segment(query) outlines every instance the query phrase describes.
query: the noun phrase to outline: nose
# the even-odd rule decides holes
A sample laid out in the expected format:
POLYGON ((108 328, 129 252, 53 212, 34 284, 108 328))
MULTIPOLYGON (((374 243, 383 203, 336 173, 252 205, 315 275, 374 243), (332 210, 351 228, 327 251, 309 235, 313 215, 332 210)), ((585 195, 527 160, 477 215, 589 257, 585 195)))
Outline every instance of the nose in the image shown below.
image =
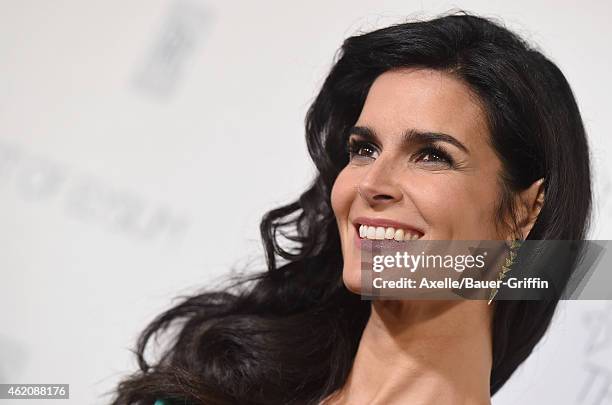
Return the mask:
POLYGON ((381 156, 373 162, 375 163, 370 164, 365 174, 357 186, 357 189, 362 198, 371 206, 386 205, 400 201, 402 198, 402 192, 396 180, 397 176, 392 164, 386 161, 381 156))

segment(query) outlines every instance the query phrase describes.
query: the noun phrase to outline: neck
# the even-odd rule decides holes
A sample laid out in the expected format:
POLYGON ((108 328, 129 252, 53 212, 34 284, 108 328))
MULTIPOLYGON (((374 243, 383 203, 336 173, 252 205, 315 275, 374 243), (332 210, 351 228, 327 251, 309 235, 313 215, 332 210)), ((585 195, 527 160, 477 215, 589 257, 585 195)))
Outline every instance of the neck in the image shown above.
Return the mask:
POLYGON ((332 404, 398 404, 402 403, 421 404, 441 403, 490 404, 490 375, 492 364, 491 309, 484 301, 466 300, 462 301, 373 301, 371 315, 363 334, 350 375, 344 388, 335 395, 332 404))

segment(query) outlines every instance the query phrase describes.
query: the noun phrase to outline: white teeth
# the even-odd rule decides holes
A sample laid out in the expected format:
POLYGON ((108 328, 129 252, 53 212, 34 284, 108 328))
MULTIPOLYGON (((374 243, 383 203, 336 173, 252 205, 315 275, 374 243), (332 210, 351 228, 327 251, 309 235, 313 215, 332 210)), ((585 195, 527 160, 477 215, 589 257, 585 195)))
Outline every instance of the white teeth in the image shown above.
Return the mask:
POLYGON ((411 231, 402 229, 396 229, 392 227, 378 227, 363 225, 359 225, 359 237, 363 239, 377 240, 392 239, 398 241, 415 240, 420 238, 420 235, 416 232, 411 231))
POLYGON ((360 225, 359 230, 359 234, 360 238, 365 238, 367 233, 367 226, 365 225, 360 225))

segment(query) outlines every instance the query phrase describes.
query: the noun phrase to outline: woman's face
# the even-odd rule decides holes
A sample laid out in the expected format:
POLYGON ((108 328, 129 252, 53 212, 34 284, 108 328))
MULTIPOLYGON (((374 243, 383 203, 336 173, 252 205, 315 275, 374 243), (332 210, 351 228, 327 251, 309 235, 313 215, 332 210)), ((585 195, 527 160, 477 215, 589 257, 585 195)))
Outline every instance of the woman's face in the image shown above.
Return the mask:
POLYGON ((477 240, 506 239, 497 233, 496 212, 501 191, 499 180, 501 163, 489 142, 489 134, 484 111, 477 98, 465 84, 447 73, 426 69, 403 69, 384 73, 376 79, 370 89, 362 111, 350 134, 350 161, 337 177, 332 190, 331 200, 339 229, 344 261, 343 278, 347 287, 354 292, 360 291, 361 257, 360 240, 377 238, 445 240, 477 240))

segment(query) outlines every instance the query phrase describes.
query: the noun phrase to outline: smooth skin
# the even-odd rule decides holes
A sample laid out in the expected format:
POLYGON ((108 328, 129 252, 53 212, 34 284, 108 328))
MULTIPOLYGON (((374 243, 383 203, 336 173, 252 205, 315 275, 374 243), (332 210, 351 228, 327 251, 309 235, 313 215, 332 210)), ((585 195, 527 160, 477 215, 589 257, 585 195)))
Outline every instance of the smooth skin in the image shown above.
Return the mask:
MULTIPOLYGON (((355 233, 354 218, 363 217, 400 221, 422 231, 422 240, 505 240, 517 237, 496 220, 496 209, 501 195, 500 174, 503 166, 490 143, 490 135, 484 110, 478 98, 467 85, 449 73, 427 69, 410 68, 389 71, 378 77, 371 87, 360 115, 349 138, 353 146, 350 161, 337 177, 332 190, 331 200, 340 235, 344 262, 343 279, 348 289, 356 293, 360 291, 361 253, 354 243, 355 233), (413 136, 416 132, 443 135, 413 136)), ((380 301, 372 301, 372 313, 364 331, 350 375, 344 387, 326 400, 324 404, 388 404, 490 404, 490 375, 492 364, 491 322, 494 306, 483 300, 441 301, 380 301)), ((518 232, 523 239, 528 235, 543 204, 542 178, 517 195, 518 232)))

